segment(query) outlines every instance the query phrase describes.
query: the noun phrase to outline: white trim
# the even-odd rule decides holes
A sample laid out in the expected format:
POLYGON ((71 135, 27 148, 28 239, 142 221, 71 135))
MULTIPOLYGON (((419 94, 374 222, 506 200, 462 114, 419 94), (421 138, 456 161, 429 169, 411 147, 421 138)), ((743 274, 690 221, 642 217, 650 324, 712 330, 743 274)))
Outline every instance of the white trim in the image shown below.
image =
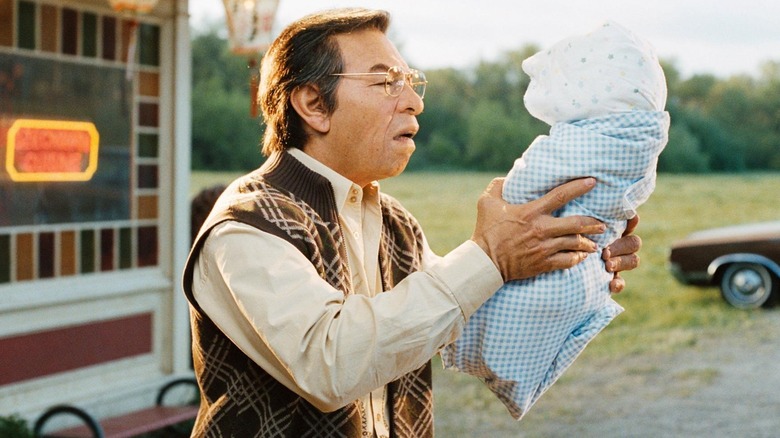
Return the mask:
POLYGON ((191 356, 188 305, 180 286, 180 279, 190 247, 190 200, 189 195, 191 163, 191 54, 189 24, 188 0, 174 0, 175 17, 174 24, 174 54, 175 58, 173 115, 175 113, 174 126, 174 147, 172 152, 173 174, 172 188, 173 192, 172 213, 175 226, 171 235, 173 245, 171 257, 174 284, 172 306, 172 333, 174 340, 172 346, 173 372, 182 372, 190 369, 190 360, 191 356))
POLYGON ((134 290, 132 296, 124 295, 117 295, 105 298, 60 303, 56 305, 21 309, 12 312, 0 314, 0 320, 4 322, 0 326, 0 337, 9 337, 21 334, 25 334, 83 324, 88 324, 143 313, 159 313, 160 301, 160 288, 150 288, 143 290, 134 290))
POLYGON ((170 208, 173 203, 173 168, 175 164, 173 157, 176 146, 172 135, 175 124, 174 114, 176 110, 172 89, 174 83, 175 63, 173 52, 175 34, 173 33, 174 19, 168 19, 160 28, 160 62, 158 131, 158 184, 157 188, 158 198, 158 245, 159 267, 165 276, 171 279, 171 284, 162 296, 161 306, 168 317, 159 323, 162 328, 160 342, 164 353, 161 357, 160 368, 166 372, 172 372, 174 358, 173 347, 177 342, 174 335, 174 327, 172 321, 174 285, 171 258, 175 241, 171 237, 178 227, 170 208))
POLYGON ((161 290, 173 288, 171 280, 163 276, 157 268, 143 268, 139 269, 79 275, 71 277, 64 277, 41 280, 19 282, 0 286, 0 294, 3 298, 0 302, 0 317, 5 313, 21 311, 25 309, 56 305, 72 302, 105 299, 115 296, 134 294, 149 290, 161 290))

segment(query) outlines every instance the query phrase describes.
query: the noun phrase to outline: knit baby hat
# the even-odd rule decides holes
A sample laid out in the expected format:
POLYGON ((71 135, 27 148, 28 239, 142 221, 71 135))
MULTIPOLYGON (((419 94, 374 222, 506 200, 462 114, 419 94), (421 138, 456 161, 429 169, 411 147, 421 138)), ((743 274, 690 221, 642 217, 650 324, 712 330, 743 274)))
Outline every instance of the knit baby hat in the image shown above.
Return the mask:
POLYGON ((550 124, 600 116, 610 113, 638 110, 651 111, 663 111, 667 94, 665 77, 654 49, 648 42, 614 21, 608 21, 588 34, 566 38, 524 60, 521 67, 532 78, 524 98, 527 110, 535 117, 550 124))

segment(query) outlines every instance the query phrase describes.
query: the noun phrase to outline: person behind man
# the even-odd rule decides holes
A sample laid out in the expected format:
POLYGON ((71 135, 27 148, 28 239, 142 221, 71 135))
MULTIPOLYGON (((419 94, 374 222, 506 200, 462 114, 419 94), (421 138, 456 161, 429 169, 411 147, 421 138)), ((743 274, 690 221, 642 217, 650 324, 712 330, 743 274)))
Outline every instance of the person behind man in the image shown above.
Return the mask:
MULTIPOLYGON (((584 176, 596 177, 599 183, 593 190, 557 211, 558 216, 584 215, 597 218, 607 225, 607 232, 591 238, 602 248, 621 236, 629 218, 637 216, 637 208, 648 199, 655 186, 657 160, 668 139, 669 115, 664 109, 667 93, 664 73, 654 49, 647 41, 615 22, 608 21, 591 32, 566 38, 524 60, 521 66, 531 79, 523 100, 529 113, 552 126, 550 133, 536 138, 509 172, 503 186, 503 198, 512 204, 521 204, 537 198, 564 182, 584 176)), ((472 316, 459 339, 445 348, 441 354, 445 367, 457 369, 482 379, 516 419, 521 419, 545 391, 561 376, 592 339, 624 309, 611 298, 608 287, 611 278, 598 254, 591 254, 585 261, 569 269, 549 272, 531 278, 508 282, 472 316)))
MULTIPOLYGON (((442 258, 433 254, 417 221, 394 199, 380 192, 377 180, 401 174, 413 151, 426 83, 423 73, 409 68, 386 34, 390 16, 385 12, 360 9, 338 9, 307 16, 286 27, 268 49, 262 64, 259 99, 266 125, 263 150, 268 157, 262 167, 232 182, 219 198, 196 239, 184 270, 183 287, 191 306, 194 367, 201 390, 201 405, 192 436, 276 437, 373 436, 424 437, 434 434, 430 358, 459 335, 468 317, 505 282, 575 265, 597 248, 582 235, 602 233, 604 224, 587 217, 554 218, 551 212, 593 188, 593 178, 566 183, 540 199, 524 205, 509 205, 501 199, 501 180, 494 180, 479 200, 476 224, 471 238, 442 258)), ((636 268, 641 240, 631 235, 613 244, 605 254, 615 271, 636 268)), ((616 274, 612 290, 619 291, 625 284, 616 274)))

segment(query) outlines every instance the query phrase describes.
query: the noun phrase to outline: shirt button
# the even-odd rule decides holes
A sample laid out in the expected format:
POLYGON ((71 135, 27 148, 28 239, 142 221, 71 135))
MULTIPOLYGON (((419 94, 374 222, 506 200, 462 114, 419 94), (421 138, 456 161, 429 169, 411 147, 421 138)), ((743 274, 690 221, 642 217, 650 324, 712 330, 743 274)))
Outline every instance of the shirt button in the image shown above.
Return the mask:
POLYGON ((353 235, 356 239, 360 237, 360 233, 358 232, 354 232, 353 235))
POLYGON ((357 201, 357 197, 356 196, 352 196, 351 198, 350 196, 350 202, 355 203, 357 201))

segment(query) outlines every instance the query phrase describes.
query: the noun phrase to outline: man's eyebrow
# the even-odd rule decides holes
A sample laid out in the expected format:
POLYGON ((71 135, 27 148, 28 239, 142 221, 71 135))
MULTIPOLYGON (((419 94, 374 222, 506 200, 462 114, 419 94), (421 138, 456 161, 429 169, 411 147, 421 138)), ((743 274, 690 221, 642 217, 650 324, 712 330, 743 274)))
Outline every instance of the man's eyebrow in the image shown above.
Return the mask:
POLYGON ((379 63, 374 65, 368 70, 371 72, 383 72, 381 73, 387 72, 390 68, 391 67, 383 63, 379 63))

